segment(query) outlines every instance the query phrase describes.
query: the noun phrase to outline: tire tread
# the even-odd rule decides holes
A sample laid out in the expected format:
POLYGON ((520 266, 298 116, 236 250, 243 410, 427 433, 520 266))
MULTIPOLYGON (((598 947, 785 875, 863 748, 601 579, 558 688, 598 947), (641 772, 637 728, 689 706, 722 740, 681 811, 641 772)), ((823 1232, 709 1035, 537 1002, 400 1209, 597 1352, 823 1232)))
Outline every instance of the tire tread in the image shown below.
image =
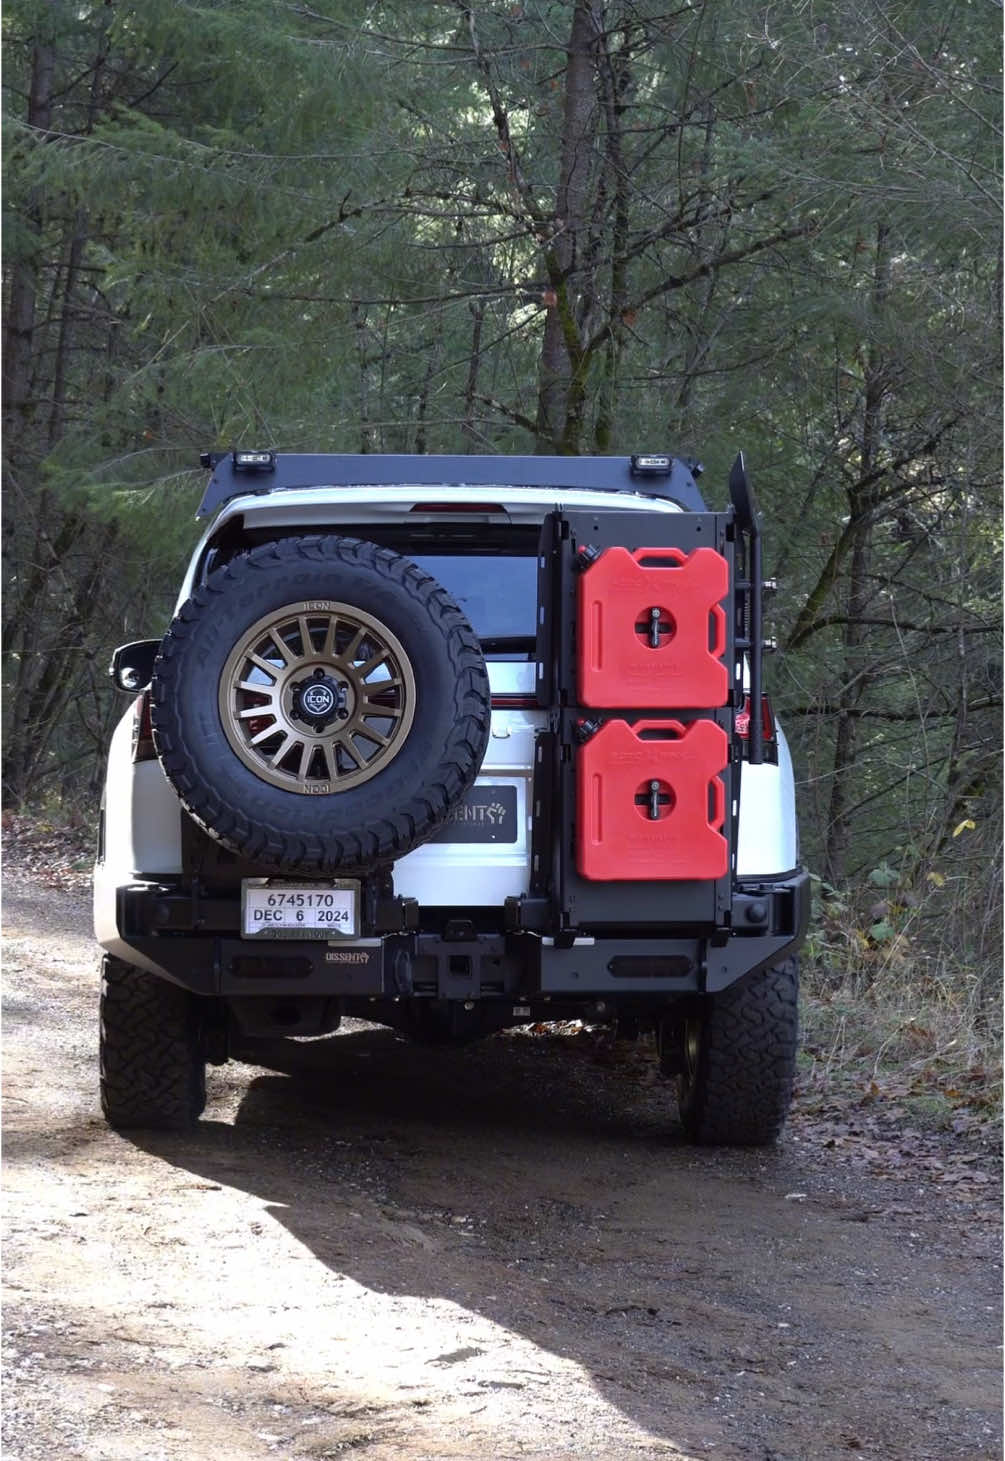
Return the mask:
POLYGON ((681 1076, 679 1086, 681 1120, 690 1139, 704 1145, 764 1146, 776 1140, 784 1125, 792 1098, 798 1038, 798 959, 794 956, 775 967, 759 970, 712 998, 704 1019, 696 1076, 693 1083, 681 1076))
POLYGON ((100 1021, 100 1089, 102 1110, 110 1125, 118 1129, 186 1130, 195 1123, 205 1106, 205 1067, 198 1030, 194 997, 186 990, 108 954, 103 958, 100 1021))

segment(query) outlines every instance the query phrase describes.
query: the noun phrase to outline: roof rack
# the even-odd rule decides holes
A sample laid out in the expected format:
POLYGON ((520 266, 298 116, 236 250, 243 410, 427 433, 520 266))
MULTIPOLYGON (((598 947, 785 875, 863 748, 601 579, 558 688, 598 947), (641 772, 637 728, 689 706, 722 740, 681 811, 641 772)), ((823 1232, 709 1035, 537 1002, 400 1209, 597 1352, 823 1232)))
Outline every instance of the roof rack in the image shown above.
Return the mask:
POLYGON ((237 450, 225 453, 203 453, 200 463, 213 472, 196 515, 207 518, 233 497, 304 488, 396 485, 545 487, 632 492, 669 499, 689 511, 707 511, 695 480, 701 469, 696 462, 669 457, 368 454, 307 454, 237 450))

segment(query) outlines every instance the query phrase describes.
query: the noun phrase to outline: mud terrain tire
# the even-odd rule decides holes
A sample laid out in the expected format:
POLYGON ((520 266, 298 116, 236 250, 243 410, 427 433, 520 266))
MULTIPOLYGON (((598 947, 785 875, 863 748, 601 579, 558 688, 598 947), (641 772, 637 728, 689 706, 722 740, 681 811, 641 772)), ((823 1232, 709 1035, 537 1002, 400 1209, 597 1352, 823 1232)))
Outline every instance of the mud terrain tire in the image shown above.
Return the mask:
POLYGON ((186 990, 112 956, 103 958, 100 1012, 100 1086, 102 1111, 110 1125, 118 1129, 186 1130, 194 1124, 206 1105, 205 1068, 195 997, 186 990))
POLYGON ((157 755, 187 810, 213 836, 238 854, 268 868, 314 875, 362 869, 399 858, 435 833, 472 785, 487 747, 491 709, 488 677, 478 640, 460 610, 435 580, 401 555, 371 543, 333 536, 297 536, 258 546, 215 570, 178 612, 161 646, 152 681, 152 719, 157 755))
POLYGON ((684 1070, 677 1079, 680 1119, 690 1140, 707 1145, 763 1146, 774 1142, 783 1127, 790 1104, 794 1079, 798 1031, 798 961, 794 956, 776 967, 757 971, 710 999, 707 1010, 684 1023, 684 1070))

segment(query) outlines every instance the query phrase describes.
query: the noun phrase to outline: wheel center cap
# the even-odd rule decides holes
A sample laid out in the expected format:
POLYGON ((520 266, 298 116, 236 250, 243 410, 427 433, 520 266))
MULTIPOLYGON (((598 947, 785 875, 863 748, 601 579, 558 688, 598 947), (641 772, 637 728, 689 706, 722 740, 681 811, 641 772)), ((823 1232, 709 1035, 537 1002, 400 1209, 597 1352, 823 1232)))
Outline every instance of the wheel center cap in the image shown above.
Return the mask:
POLYGON ((329 685, 322 682, 310 686, 303 692, 302 701, 304 708, 312 715, 322 717, 329 715, 335 706, 335 696, 329 685))
POLYGON ((293 692, 294 712, 297 717, 313 723, 315 729, 322 729, 345 709, 346 698, 345 688, 327 676, 316 671, 314 677, 299 684, 293 692))

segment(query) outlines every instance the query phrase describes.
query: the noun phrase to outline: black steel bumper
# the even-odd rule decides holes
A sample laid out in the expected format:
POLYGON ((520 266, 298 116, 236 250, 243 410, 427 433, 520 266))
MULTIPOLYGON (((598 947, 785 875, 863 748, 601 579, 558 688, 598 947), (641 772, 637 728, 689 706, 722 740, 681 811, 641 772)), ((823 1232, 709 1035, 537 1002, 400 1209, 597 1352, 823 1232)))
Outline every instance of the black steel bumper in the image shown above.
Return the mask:
POLYGON ((723 989, 756 968, 774 964, 797 949, 805 937, 810 907, 810 878, 802 870, 784 878, 742 883, 733 895, 731 927, 704 935, 652 930, 643 938, 620 931, 589 938, 549 937, 526 932, 440 934, 404 931, 347 941, 246 940, 239 936, 237 899, 195 900, 192 893, 164 883, 137 883, 118 889, 117 916, 119 936, 140 964, 201 995, 222 997, 271 996, 334 996, 351 1002, 415 997, 465 1001, 499 998, 522 1002, 555 997, 563 1002, 712 992, 723 989))

